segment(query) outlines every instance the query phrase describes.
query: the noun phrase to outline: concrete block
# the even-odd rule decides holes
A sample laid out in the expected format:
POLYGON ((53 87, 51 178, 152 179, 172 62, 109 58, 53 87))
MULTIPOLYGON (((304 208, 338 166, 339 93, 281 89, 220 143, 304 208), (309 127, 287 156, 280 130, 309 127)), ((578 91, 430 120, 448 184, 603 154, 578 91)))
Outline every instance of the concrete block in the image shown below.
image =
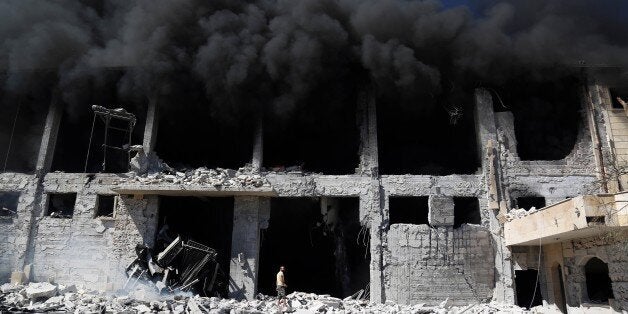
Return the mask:
POLYGON ((434 195, 430 195, 428 202, 429 211, 428 218, 429 224, 432 226, 449 226, 453 225, 454 219, 454 204, 453 197, 448 196, 434 195))
POLYGON ((26 281, 26 277, 24 272, 16 271, 15 271, 11 273, 11 284, 18 285, 24 284, 26 281))

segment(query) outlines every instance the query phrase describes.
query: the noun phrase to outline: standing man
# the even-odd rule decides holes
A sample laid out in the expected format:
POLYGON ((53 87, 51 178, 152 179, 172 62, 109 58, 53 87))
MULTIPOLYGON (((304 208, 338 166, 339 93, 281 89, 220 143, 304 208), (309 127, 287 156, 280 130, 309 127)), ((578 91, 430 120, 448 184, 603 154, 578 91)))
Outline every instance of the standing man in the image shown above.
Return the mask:
POLYGON ((285 282, 285 278, 284 274, 285 268, 284 266, 280 266, 279 271, 276 276, 276 286, 278 301, 278 305, 281 309, 282 303, 284 307, 285 306, 287 305, 286 296, 286 288, 287 286, 285 282))

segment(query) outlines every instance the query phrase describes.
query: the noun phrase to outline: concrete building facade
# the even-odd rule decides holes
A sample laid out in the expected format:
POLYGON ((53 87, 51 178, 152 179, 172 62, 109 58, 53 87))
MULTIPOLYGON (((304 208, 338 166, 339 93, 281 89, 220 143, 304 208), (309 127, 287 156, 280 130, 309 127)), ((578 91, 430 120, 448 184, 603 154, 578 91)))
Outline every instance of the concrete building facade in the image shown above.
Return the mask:
MULTIPOLYGON (((48 106, 34 172, 0 172, 0 192, 5 206, 15 211, 0 221, 0 280, 49 281, 81 284, 91 288, 110 290, 120 289, 126 280, 124 269, 135 257, 135 244, 154 245, 167 210, 171 218, 179 209, 170 204, 184 198, 201 199, 210 203, 203 211, 229 210, 229 215, 219 220, 231 222, 227 231, 213 238, 225 245, 223 270, 229 274, 229 293, 230 297, 251 299, 268 284, 269 271, 276 271, 271 237, 285 237, 285 252, 309 245, 319 253, 318 243, 302 243, 276 231, 277 224, 290 224, 290 220, 275 222, 280 212, 301 211, 300 204, 320 208, 320 222, 329 226, 321 234, 338 234, 329 219, 348 208, 355 209, 361 243, 353 247, 330 243, 332 259, 311 261, 315 264, 333 263, 333 256, 343 252, 348 277, 335 295, 344 296, 366 282, 372 302, 385 302, 438 304, 447 298, 458 305, 494 300, 528 306, 523 290, 529 290, 517 276, 521 270, 536 270, 541 283, 539 295, 546 300, 575 307, 587 302, 583 293, 585 256, 598 258, 608 265, 613 294, 612 307, 628 310, 627 255, 621 253, 627 238, 601 239, 595 234, 551 244, 551 249, 528 243, 511 245, 504 238, 504 226, 513 207, 543 199, 542 207, 550 206, 581 195, 619 192, 626 184, 603 175, 624 151, 612 141, 628 135, 618 124, 628 121, 626 115, 612 116, 608 108, 611 101, 606 87, 591 84, 582 90, 579 114, 581 120, 572 149, 564 158, 553 160, 531 160, 519 156, 514 114, 507 110, 496 110, 498 100, 489 89, 475 89, 473 97, 472 115, 479 167, 473 173, 437 175, 385 173, 380 166, 382 153, 377 102, 367 95, 359 98, 356 111, 359 142, 358 158, 353 174, 329 174, 264 167, 266 137, 261 123, 257 126, 250 155, 250 175, 257 175, 262 185, 213 185, 187 179, 188 175, 182 172, 152 180, 150 167, 158 163, 155 148, 160 139, 159 104, 156 99, 148 100, 141 142, 142 148, 135 160, 139 166, 129 173, 79 173, 53 171, 51 167, 55 155, 63 108, 54 98, 48 106), (68 218, 55 217, 51 212, 55 202, 72 207, 68 218), (98 213, 107 196, 114 196, 113 214, 102 216, 98 213), (564 270, 559 274, 565 289, 556 291, 551 284, 559 279, 556 274, 557 264, 564 270), (211 209, 212 199, 229 199, 228 205, 211 209), (363 255, 362 259, 350 263, 351 256, 363 255), (350 251, 366 247, 366 252, 350 251)), ((343 271, 337 263, 334 269, 323 275, 333 277, 343 271)), ((197 225, 201 219, 192 212, 188 219, 190 225, 197 225)), ((197 145, 212 145, 200 137, 197 145)), ((311 266, 296 261, 303 270, 311 266)), ((303 275, 289 272, 288 278, 303 275)))

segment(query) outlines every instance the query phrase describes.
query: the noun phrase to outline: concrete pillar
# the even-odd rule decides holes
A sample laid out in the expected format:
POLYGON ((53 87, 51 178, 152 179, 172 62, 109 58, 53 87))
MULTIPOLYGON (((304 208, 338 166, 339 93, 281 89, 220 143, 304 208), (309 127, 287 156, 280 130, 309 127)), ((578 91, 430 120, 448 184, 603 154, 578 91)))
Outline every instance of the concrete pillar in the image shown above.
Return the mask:
POLYGON ((428 201, 429 212, 428 215, 428 219, 430 226, 436 227, 441 226, 454 226, 454 202, 453 197, 449 196, 435 195, 430 195, 428 201))
POLYGON ((62 115, 63 108, 59 103, 57 93, 53 93, 51 101, 46 119, 36 165, 36 173, 39 175, 49 172, 51 167, 52 161, 54 154, 57 136, 58 131, 62 115))
POLYGON ((497 142, 495 118, 491 94, 486 89, 475 89, 475 108, 474 115, 476 134, 480 157, 483 169, 486 169, 486 154, 489 141, 497 142))
POLYGON ((263 122, 263 114, 259 113, 258 119, 256 128, 254 136, 254 141, 252 161, 252 167, 254 171, 260 171, 263 163, 263 122))
POLYGON ((157 96, 153 95, 149 100, 146 118, 143 140, 143 148, 144 152, 148 155, 153 152, 155 148, 158 128, 158 120, 159 122, 158 111, 157 96))
POLYGON ((253 300, 257 291, 257 286, 259 259, 260 235, 260 228, 267 227, 270 210, 270 199, 252 196, 240 196, 235 198, 232 238, 231 257, 229 270, 230 274, 229 298, 253 300))
POLYGON ((360 195, 360 219, 363 224, 369 222, 371 262, 370 263, 370 301, 374 303, 381 303, 386 301, 384 285, 384 254, 383 250, 385 238, 383 233, 388 222, 383 218, 388 216, 384 214, 384 209, 386 200, 378 179, 373 179, 366 194, 360 195))
POLYGON ((501 302, 514 303, 514 297, 512 264, 510 260, 511 253, 508 247, 504 244, 502 235, 502 225, 499 219, 506 211, 505 192, 502 185, 502 170, 499 155, 499 144, 497 136, 496 119, 493 107, 491 94, 486 89, 475 89, 475 115, 476 133, 483 172, 486 182, 488 202, 488 215, 492 241, 495 251, 494 263, 496 272, 495 281, 495 287, 493 291, 493 299, 501 302))
POLYGON ((360 147, 359 152, 360 158, 360 162, 358 170, 358 174, 373 176, 378 176, 378 156, 377 133, 377 125, 376 106, 375 99, 371 92, 364 91, 359 95, 357 110, 357 118, 360 135, 360 147))

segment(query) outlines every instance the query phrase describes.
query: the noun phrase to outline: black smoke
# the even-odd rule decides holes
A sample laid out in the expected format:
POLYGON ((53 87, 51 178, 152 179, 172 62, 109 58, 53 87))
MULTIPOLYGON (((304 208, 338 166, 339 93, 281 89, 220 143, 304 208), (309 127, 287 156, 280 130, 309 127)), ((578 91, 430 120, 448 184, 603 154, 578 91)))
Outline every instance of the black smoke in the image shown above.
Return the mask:
MULTIPOLYGON (((314 106, 321 101, 333 101, 343 89, 328 86, 346 86, 348 90, 372 88, 380 95, 393 95, 402 101, 416 104, 418 99, 455 97, 454 86, 493 86, 522 75, 535 80, 548 80, 578 73, 582 66, 610 66, 624 69, 628 64, 628 2, 620 0, 587 1, 583 0, 472 1, 466 6, 444 6, 440 1, 270 0, 247 1, 155 0, 145 1, 104 0, 62 1, 2 0, 0 6, 0 69, 6 72, 2 82, 4 91, 15 93, 27 91, 35 83, 52 76, 51 89, 58 90, 64 102, 72 106, 87 106, 86 91, 98 86, 104 72, 116 67, 121 73, 114 81, 120 96, 135 98, 162 95, 169 99, 176 98, 177 92, 190 86, 201 86, 214 110, 236 113, 243 108, 267 107, 276 112, 290 112, 301 106, 314 106)), ((620 79, 628 78, 622 69, 620 79)))

